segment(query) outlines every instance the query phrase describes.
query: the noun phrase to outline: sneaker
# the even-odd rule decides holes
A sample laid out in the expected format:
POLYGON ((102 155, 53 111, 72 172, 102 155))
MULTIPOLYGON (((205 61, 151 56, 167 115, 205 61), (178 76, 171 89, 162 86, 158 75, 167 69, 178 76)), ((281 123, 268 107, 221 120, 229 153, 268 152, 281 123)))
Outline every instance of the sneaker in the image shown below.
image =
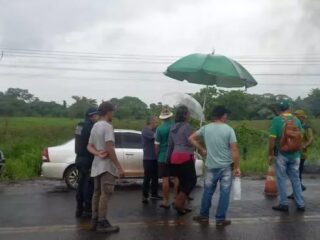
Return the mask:
POLYGON ((96 231, 98 222, 98 218, 93 218, 91 219, 91 223, 90 230, 92 231, 96 231))
POLYGON ((142 199, 142 203, 144 204, 148 204, 149 202, 148 198, 144 197, 142 199))
POLYGON ((219 227, 224 227, 230 225, 231 225, 231 220, 216 220, 216 226, 219 227))
POLYGON ((305 207, 297 207, 297 211, 300 212, 305 212, 305 207))
POLYGON ((108 220, 101 220, 103 221, 98 221, 97 228, 96 226, 96 231, 100 233, 112 233, 119 232, 120 229, 119 226, 112 226, 109 222, 108 220))
POLYGON ((279 204, 280 205, 274 206, 271 208, 276 211, 287 212, 289 211, 289 207, 287 205, 283 205, 279 204))
POLYGON ((153 195, 149 198, 152 200, 163 200, 163 197, 158 195, 153 195))
POLYGON ((205 216, 198 215, 198 216, 193 217, 193 220, 200 223, 209 223, 209 217, 205 217, 205 216))

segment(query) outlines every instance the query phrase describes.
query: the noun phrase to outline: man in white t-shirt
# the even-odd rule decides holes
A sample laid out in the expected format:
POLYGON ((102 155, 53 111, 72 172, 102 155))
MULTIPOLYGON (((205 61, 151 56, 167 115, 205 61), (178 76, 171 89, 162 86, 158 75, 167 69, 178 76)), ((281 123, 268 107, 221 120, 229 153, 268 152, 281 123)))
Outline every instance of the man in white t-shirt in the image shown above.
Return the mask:
POLYGON ((111 233, 112 232, 119 232, 119 226, 112 226, 107 219, 107 211, 110 198, 114 190, 115 180, 118 177, 123 177, 124 173, 123 169, 118 160, 115 151, 115 140, 113 126, 111 125, 114 108, 111 102, 103 102, 98 109, 100 120, 92 127, 88 145, 88 151, 92 153, 95 156, 92 164, 91 175, 94 179, 94 192, 92 202, 92 230, 99 232, 111 233))

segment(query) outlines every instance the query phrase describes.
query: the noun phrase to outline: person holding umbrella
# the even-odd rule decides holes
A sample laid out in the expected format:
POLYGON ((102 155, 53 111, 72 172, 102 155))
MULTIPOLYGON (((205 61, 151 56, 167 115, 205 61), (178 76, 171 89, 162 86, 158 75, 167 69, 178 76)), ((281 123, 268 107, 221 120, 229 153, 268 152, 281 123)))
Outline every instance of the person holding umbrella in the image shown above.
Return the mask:
POLYGON ((176 113, 175 120, 175 124, 170 128, 168 151, 167 158, 167 162, 171 164, 173 169, 174 175, 178 177, 179 181, 179 189, 178 194, 176 197, 174 206, 178 213, 178 214, 183 215, 191 211, 186 206, 186 200, 196 184, 197 180, 195 168, 194 157, 194 148, 190 143, 188 139, 192 133, 192 129, 188 121, 190 114, 188 108, 185 106, 179 106, 176 113))

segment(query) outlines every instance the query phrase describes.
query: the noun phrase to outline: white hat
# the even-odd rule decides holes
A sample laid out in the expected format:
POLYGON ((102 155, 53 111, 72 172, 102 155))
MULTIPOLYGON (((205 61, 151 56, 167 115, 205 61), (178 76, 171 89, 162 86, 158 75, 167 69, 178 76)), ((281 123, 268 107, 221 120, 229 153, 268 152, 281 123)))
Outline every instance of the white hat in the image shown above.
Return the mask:
POLYGON ((169 106, 163 106, 162 110, 159 117, 161 120, 164 120, 172 117, 173 115, 173 114, 170 110, 169 106))

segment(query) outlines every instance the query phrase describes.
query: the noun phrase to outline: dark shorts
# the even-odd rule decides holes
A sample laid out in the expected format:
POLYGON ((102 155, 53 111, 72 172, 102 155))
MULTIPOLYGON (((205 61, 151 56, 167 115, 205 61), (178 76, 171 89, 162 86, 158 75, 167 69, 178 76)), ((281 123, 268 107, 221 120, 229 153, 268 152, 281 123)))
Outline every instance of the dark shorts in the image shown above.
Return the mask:
POLYGON ((158 163, 158 172, 159 178, 174 176, 172 172, 171 165, 166 163, 158 163))
POLYGON ((174 164, 172 165, 173 173, 174 171, 176 177, 178 177, 179 181, 179 191, 183 192, 187 195, 189 195, 195 186, 197 182, 197 178, 196 174, 195 165, 194 161, 189 161, 182 164, 174 164))

